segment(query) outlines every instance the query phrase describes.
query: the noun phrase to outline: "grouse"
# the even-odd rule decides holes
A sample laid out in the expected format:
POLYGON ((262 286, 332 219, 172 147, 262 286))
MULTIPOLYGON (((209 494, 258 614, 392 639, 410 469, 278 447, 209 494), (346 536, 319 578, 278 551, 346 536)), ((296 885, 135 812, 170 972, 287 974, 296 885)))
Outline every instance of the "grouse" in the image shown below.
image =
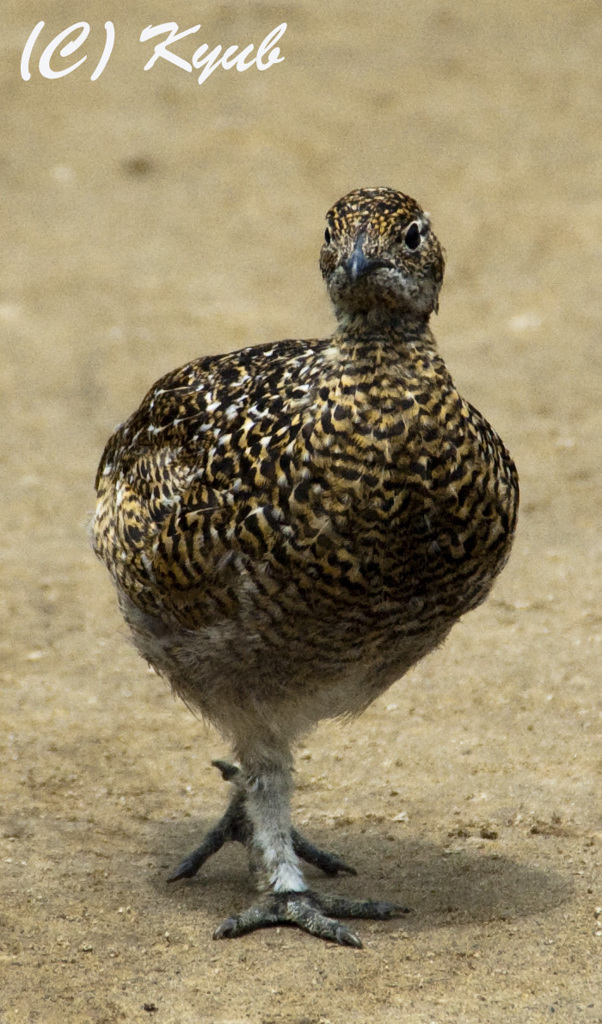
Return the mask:
POLYGON ((354 189, 328 212, 319 265, 338 321, 335 332, 325 340, 286 340, 195 360, 161 378, 107 443, 96 478, 95 549, 113 576, 120 607, 139 651, 185 701, 216 726, 231 744, 234 762, 214 762, 234 788, 226 814, 170 878, 189 878, 229 839, 245 844, 260 897, 254 905, 224 920, 214 937, 233 937, 267 925, 292 924, 325 939, 360 948, 359 936, 337 918, 387 918, 403 909, 394 903, 317 894, 308 887, 301 866, 302 859, 330 875, 354 871, 340 857, 315 848, 291 823, 292 748, 320 719, 357 715, 445 638, 458 618, 484 600, 509 557, 518 507, 518 476, 507 449, 484 417, 457 392, 428 325, 444 278, 444 255, 427 215, 411 197, 388 187, 354 189))

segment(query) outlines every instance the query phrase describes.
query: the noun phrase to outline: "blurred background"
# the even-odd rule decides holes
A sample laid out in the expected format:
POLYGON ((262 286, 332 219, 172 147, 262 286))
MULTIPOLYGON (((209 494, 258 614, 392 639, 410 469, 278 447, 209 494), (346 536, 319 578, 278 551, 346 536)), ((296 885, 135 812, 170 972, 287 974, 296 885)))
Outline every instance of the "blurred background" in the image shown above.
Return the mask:
MULTIPOLYGON (((167 974, 153 990, 167 1020, 196 1020, 197 957, 217 955, 206 941, 213 923, 247 898, 243 868, 212 867, 215 887, 203 899, 163 888, 163 870, 196 840, 176 824, 192 814, 199 829, 224 801, 223 784, 205 767, 222 742, 179 708, 127 646, 108 577, 90 552, 85 523, 94 504, 93 477, 106 439, 160 374, 198 355, 286 337, 326 337, 334 325, 317 265, 326 209, 350 188, 387 184, 410 193, 428 210, 447 254, 447 274, 433 331, 459 388, 496 426, 518 462, 524 498, 514 556, 491 601, 457 628, 449 643, 347 732, 335 722, 308 740, 299 791, 310 821, 325 821, 349 799, 338 844, 368 842, 365 817, 381 799, 386 821, 408 809, 413 838, 445 849, 457 807, 482 788, 489 796, 482 820, 462 811, 467 838, 496 830, 515 865, 533 862, 531 829, 543 820, 561 845, 547 850, 553 872, 579 855, 589 857, 569 913, 573 946, 546 958, 534 983, 530 954, 517 965, 510 938, 482 938, 484 915, 471 887, 453 904, 492 970, 501 962, 513 977, 509 1001, 534 1021, 557 993, 557 1019, 573 1020, 590 968, 595 933, 590 878, 602 828, 599 797, 600 359, 600 121, 602 20, 598 3, 585 0, 345 2, 130 3, 5 0, 2 11, 0 99, 0 399, 2 410, 0 556, 4 736, 3 841, 6 847, 6 964, 40 962, 46 1020, 61 1019, 67 992, 76 1020, 136 1019, 145 994, 136 966, 150 948, 146 971, 184 969, 183 991, 166 996, 167 974), (144 28, 170 21, 201 29, 170 47, 187 61, 202 43, 256 47, 282 21, 281 62, 262 72, 217 69, 206 82, 162 59, 143 71, 158 40, 139 42, 144 28), (84 18, 91 32, 76 54, 50 60, 57 71, 89 54, 83 66, 55 81, 40 75, 40 56, 53 37, 84 18), (148 907, 123 944, 104 924, 111 908, 148 907), (185 932, 176 955, 143 936, 171 913, 185 932), (115 26, 114 50, 99 80, 89 81, 104 46, 107 19, 115 26), (19 74, 23 48, 38 21, 46 22, 31 52, 29 82, 19 74), (455 756, 468 735, 483 782, 466 775, 467 758, 455 756), (83 958, 101 986, 105 995, 91 995, 78 972, 83 958), (120 957, 110 963, 80 950, 87 944, 120 957), (213 900, 225 869, 225 897, 213 900)), ((270 996, 268 966, 240 966, 241 946, 219 945, 218 956, 238 965, 229 988, 202 990, 213 1020, 297 1020, 317 957, 326 972, 318 1015, 349 1021, 359 1006, 385 1022, 409 994, 385 987, 386 934, 375 930, 359 988, 348 959, 337 961, 342 994, 328 972, 334 952, 285 934, 299 962, 270 996)), ((413 890, 399 898, 420 908, 422 933, 409 941, 433 986, 412 1004, 416 1021, 427 1020, 447 998, 452 958, 435 893, 449 884, 440 876, 424 888, 418 862, 437 876, 437 856, 400 846, 393 836, 387 878, 413 890), (438 955, 426 967, 420 943, 438 955)), ((474 1020, 483 990, 494 1005, 500 983, 461 972, 451 1019, 474 1020)), ((7 1022, 43 999, 19 987, 17 966, 5 980, 7 1022)), ((506 876, 516 904, 499 915, 550 910, 532 877, 521 895, 506 876)), ((359 867, 379 878, 383 824, 359 867)), ((539 950, 537 934, 523 921, 523 950, 539 950)), ((255 952, 274 942, 270 933, 252 939, 255 952)), ((505 887, 485 887, 483 907, 505 887)))

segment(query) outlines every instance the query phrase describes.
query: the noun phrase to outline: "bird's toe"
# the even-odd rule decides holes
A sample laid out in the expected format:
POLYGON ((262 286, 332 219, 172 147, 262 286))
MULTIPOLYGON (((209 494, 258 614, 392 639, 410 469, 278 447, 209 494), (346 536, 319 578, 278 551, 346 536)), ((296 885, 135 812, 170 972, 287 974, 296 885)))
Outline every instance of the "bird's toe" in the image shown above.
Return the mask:
POLYGON ((291 836, 295 853, 300 858, 330 876, 335 876, 341 873, 356 875, 357 871, 336 854, 321 850, 299 833, 296 829, 292 829, 291 836))

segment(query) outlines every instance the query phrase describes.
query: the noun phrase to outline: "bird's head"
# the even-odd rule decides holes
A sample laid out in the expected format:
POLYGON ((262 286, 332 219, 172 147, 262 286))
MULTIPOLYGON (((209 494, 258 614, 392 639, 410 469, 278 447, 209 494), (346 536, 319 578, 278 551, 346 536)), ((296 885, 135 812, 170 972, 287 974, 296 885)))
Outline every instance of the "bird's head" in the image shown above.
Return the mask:
POLYGON ((400 314, 425 320, 438 306, 438 296, 444 274, 444 257, 442 249, 430 226, 430 218, 412 198, 391 188, 380 187, 360 189, 350 192, 336 203, 327 214, 325 236, 320 258, 320 267, 339 321, 363 314, 393 318, 400 314))

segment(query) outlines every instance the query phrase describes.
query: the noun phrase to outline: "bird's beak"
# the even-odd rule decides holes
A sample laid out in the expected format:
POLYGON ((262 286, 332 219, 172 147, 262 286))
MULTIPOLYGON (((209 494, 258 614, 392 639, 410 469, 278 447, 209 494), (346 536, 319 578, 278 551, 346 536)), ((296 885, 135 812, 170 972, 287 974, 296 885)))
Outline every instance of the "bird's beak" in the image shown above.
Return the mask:
POLYGON ((353 250, 351 255, 344 265, 347 274, 351 281, 355 281, 361 276, 369 271, 372 265, 371 261, 366 258, 363 247, 365 238, 365 233, 361 232, 358 236, 353 250))
POLYGON ((366 237, 366 233, 362 231, 358 236, 353 250, 349 258, 344 264, 344 268, 350 281, 354 282, 363 276, 372 271, 382 267, 388 267, 391 265, 388 261, 374 258, 367 257, 364 251, 364 245, 366 237))

